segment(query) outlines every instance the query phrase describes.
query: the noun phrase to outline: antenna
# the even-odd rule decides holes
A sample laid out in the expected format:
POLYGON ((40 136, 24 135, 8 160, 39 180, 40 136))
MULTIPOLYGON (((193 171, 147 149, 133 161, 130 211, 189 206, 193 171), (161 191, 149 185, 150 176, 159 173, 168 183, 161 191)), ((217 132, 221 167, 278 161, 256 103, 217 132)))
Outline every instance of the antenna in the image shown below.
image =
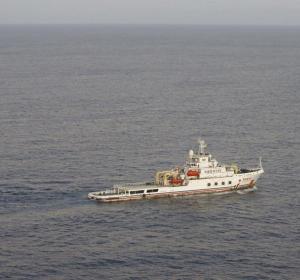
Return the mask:
POLYGON ((198 155, 203 154, 204 154, 204 150, 207 146, 207 145, 204 140, 203 140, 200 138, 198 138, 199 149, 198 150, 198 155))

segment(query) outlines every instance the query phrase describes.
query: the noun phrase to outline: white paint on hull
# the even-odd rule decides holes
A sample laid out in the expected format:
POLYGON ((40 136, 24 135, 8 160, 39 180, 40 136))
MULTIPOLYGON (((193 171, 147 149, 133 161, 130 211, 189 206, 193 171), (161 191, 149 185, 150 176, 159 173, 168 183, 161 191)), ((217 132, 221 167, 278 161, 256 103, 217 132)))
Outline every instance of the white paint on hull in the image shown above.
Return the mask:
POLYGON ((256 170, 256 171, 243 174, 237 174, 231 177, 213 178, 193 180, 190 180, 188 186, 165 186, 147 185, 135 187, 133 188, 138 189, 144 189, 144 193, 140 194, 122 194, 102 195, 101 192, 94 192, 89 194, 88 197, 95 200, 102 202, 111 202, 132 200, 147 199, 166 197, 183 196, 203 194, 224 193, 237 191, 242 190, 249 190, 254 188, 256 182, 259 177, 263 172, 262 170, 256 170), (147 193, 147 189, 158 189, 158 191, 154 193, 147 193), (221 184, 224 182, 224 185, 221 184))
POLYGON ((211 154, 205 152, 206 145, 203 140, 199 140, 199 149, 196 155, 191 149, 189 153, 189 158, 186 163, 182 168, 177 167, 171 170, 159 171, 155 174, 155 183, 140 183, 116 185, 111 190, 100 192, 89 193, 87 197, 98 201, 107 202, 131 200, 175 196, 194 195, 198 194, 221 193, 253 188, 260 175, 264 172, 260 161, 259 167, 255 169, 241 169, 236 165, 222 165, 218 163, 216 159, 212 158, 211 154))

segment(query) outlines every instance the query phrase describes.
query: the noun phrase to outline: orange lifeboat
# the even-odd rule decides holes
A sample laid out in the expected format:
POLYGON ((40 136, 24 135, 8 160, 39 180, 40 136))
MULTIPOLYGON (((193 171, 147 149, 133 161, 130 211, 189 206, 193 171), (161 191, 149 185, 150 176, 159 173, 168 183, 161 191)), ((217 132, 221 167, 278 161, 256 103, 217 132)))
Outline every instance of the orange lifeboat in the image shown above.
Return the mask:
POLYGON ((180 185, 184 182, 183 181, 181 178, 172 178, 170 181, 171 184, 174 185, 180 185))
POLYGON ((201 173, 197 170, 188 170, 187 175, 187 176, 194 177, 196 176, 197 178, 200 174, 201 173))

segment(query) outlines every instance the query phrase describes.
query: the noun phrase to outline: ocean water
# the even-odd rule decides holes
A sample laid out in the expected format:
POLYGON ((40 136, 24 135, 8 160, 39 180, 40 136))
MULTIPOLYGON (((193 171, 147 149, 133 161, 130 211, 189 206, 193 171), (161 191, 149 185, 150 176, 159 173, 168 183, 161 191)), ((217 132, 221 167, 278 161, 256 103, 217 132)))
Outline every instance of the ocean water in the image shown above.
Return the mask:
POLYGON ((300 275, 300 208, 299 204, 300 140, 300 27, 294 27, 107 26, 0 26, 0 279, 261 279, 299 279, 300 275), (116 183, 152 180, 156 170, 169 168, 183 163, 190 148, 194 147, 199 136, 203 137, 209 145, 209 151, 222 163, 237 163, 243 166, 257 166, 258 157, 262 155, 265 174, 259 179, 256 192, 209 196, 176 198, 109 204, 100 204, 86 199, 90 191, 103 190, 116 183))

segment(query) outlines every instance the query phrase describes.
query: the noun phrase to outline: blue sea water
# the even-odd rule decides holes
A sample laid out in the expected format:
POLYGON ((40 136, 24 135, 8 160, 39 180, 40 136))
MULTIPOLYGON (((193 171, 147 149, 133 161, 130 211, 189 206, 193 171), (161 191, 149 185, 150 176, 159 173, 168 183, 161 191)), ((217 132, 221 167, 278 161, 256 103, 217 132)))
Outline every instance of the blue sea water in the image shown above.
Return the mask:
POLYGON ((34 26, 0 26, 0 279, 252 279, 300 279, 299 169, 300 163, 300 27, 142 26, 82 26, 78 25, 34 26), (102 204, 87 200, 87 192, 105 189, 117 183, 152 179, 156 170, 169 168, 183 163, 189 149, 195 145, 199 135, 209 144, 209 151, 222 163, 235 162, 243 166, 257 166, 259 156, 263 157, 264 175, 259 179, 256 192, 214 196, 174 198, 126 203, 102 204))

